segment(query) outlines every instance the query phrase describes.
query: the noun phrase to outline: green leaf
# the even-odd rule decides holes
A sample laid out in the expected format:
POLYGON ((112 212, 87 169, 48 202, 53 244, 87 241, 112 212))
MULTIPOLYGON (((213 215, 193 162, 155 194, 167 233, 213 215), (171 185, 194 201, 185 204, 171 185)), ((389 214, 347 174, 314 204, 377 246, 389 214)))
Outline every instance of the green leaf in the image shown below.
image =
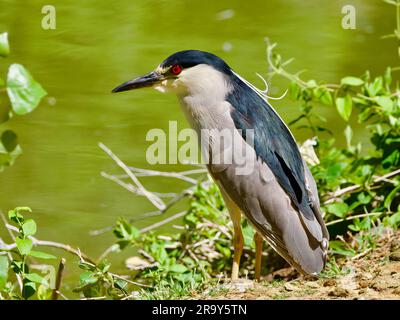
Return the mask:
POLYGON ((83 272, 82 274, 81 272, 80 278, 81 282, 86 285, 89 284, 93 284, 97 282, 98 280, 95 273, 93 272, 83 272))
POLYGON ((37 227, 35 221, 32 219, 27 219, 22 225, 22 230, 25 236, 31 236, 35 234, 37 230, 37 227))
POLYGON ((34 282, 25 280, 24 283, 23 287, 22 296, 26 299, 27 299, 33 295, 36 291, 36 285, 34 282))
POLYGON ((1 142, 7 152, 12 152, 17 147, 18 143, 17 135, 11 130, 5 130, 1 136, 1 142))
POLYGON ((22 273, 23 262, 22 261, 18 261, 14 260, 11 263, 11 267, 14 273, 22 273))
POLYGON ((133 226, 125 220, 121 218, 117 222, 116 226, 113 231, 113 232, 117 237, 118 238, 122 240, 121 242, 120 240, 121 249, 122 249, 133 240, 137 238, 138 237, 140 233, 138 229, 133 226))
POLYGON ((348 94, 344 97, 340 97, 336 99, 336 103, 337 109, 341 117, 346 121, 348 121, 350 117, 352 110, 352 99, 350 95, 348 94))
POLYGON ((108 272, 109 268, 110 270, 111 264, 112 263, 110 263, 106 260, 102 260, 98 265, 97 267, 104 273, 108 272))
POLYGON ((217 242, 216 247, 218 250, 219 251, 225 256, 223 257, 230 258, 231 256, 231 252, 230 248, 224 246, 218 243, 217 242))
POLYGON ((188 271, 188 268, 185 266, 181 264, 175 264, 169 267, 169 269, 170 272, 180 273, 184 273, 188 271))
POLYGON ((8 39, 8 33, 6 32, 1 34, 0 35, 0 56, 2 57, 6 57, 9 55, 10 51, 10 49, 8 39))
POLYGON ((92 265, 85 262, 80 262, 78 266, 80 266, 78 267, 84 270, 95 270, 95 266, 92 265))
POLYGON ((333 103, 333 101, 331 93, 324 87, 321 87, 314 89, 314 95, 317 99, 317 100, 326 105, 327 105, 331 106, 333 103))
POLYGON ((400 185, 398 185, 389 193, 384 202, 384 206, 386 207, 389 212, 391 212, 391 205, 396 195, 399 191, 400 189, 400 185))
POLYGON ((40 274, 34 273, 30 273, 25 275, 25 278, 35 283, 41 284, 47 286, 49 286, 48 281, 39 275, 40 274))
POLYGON ((21 65, 17 64, 12 64, 9 69, 8 73, 7 82, 7 90, 13 110, 17 114, 21 115, 29 113, 35 109, 38 105, 41 99, 47 94, 46 92, 39 83, 35 81, 28 71, 21 65))
POLYGON ((29 254, 29 256, 41 259, 55 259, 57 258, 53 255, 45 253, 44 252, 31 250, 29 254))
POLYGON ((1 255, 0 258, 0 291, 3 290, 7 282, 8 276, 8 272, 9 264, 8 257, 4 255, 1 255))
POLYGON ((382 77, 379 77, 375 78, 373 83, 368 85, 367 88, 368 93, 370 97, 374 97, 382 90, 383 86, 383 81, 382 77))
POLYGON ((377 104, 382 107, 384 111, 391 113, 392 112, 394 108, 394 104, 390 97, 386 96, 380 96, 376 98, 376 100, 377 104))
POLYGON ((364 81, 362 79, 355 77, 349 76, 341 79, 341 85, 355 86, 359 86, 364 84, 364 81))
POLYGON ((345 203, 332 203, 334 204, 330 204, 327 206, 327 210, 330 214, 331 213, 340 218, 344 218, 346 215, 349 209, 347 204, 345 203))
POLYGON ((360 204, 364 204, 365 205, 369 203, 372 199, 371 195, 370 195, 367 193, 363 192, 359 194, 358 193, 357 198, 360 204))
POLYGON ((330 241, 329 246, 333 253, 342 255, 347 256, 354 256, 356 252, 352 249, 347 247, 347 245, 346 244, 342 242, 337 240, 332 240, 334 241, 330 241))
POLYGON ((387 67, 387 70, 386 68, 384 76, 384 80, 386 84, 386 85, 390 86, 392 82, 392 72, 391 67, 387 67))
POLYGON ((400 152, 397 148, 386 157, 381 162, 381 163, 384 168, 388 168, 398 163, 400 159, 400 152))
POLYGON ((396 213, 391 215, 387 217, 385 217, 383 221, 385 225, 389 226, 393 228, 398 228, 400 225, 400 212, 398 212, 396 213))
POLYGON ((21 255, 27 255, 30 253, 33 246, 33 244, 32 240, 27 238, 25 239, 23 239, 19 237, 17 237, 15 241, 16 241, 17 247, 21 255))
POLYGON ((115 286, 120 289, 123 290, 127 287, 128 283, 125 281, 121 279, 118 279, 114 281, 115 286))
POLYGON ((19 224, 23 222, 24 221, 24 217, 23 216, 20 212, 19 210, 15 209, 14 210, 10 210, 8 213, 8 218, 13 222, 17 224, 19 224))
POLYGON ((290 83, 289 92, 291 99, 296 100, 297 100, 301 92, 301 89, 299 85, 295 82, 292 82, 290 83))

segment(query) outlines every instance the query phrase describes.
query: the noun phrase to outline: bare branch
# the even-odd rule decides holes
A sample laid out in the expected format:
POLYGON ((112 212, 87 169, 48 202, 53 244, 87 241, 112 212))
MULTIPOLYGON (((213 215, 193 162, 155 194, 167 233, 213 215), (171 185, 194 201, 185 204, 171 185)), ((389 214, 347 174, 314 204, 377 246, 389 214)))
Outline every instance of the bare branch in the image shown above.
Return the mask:
POLYGON ((157 228, 172 221, 184 216, 187 212, 188 211, 183 211, 178 213, 177 213, 172 216, 167 218, 163 220, 153 224, 140 230, 141 233, 144 233, 156 228, 157 228))
POLYGON ((141 183, 137 178, 133 172, 117 157, 111 150, 102 143, 99 143, 99 147, 109 155, 116 163, 121 169, 123 169, 135 185, 137 189, 139 189, 142 194, 154 205, 157 209, 162 210, 165 208, 165 203, 157 196, 147 190, 141 183))
POLYGON ((66 262, 65 258, 61 258, 59 265, 59 266, 56 279, 56 284, 54 289, 53 290, 51 299, 53 300, 57 300, 60 291, 59 291, 61 286, 63 274, 63 272, 65 268, 65 264, 66 262))
MULTIPOLYGON (((182 180, 186 182, 188 182, 195 185, 198 183, 197 179, 192 179, 194 178, 187 177, 188 173, 184 174, 177 172, 156 171, 156 170, 143 169, 134 167, 130 167, 128 168, 136 174, 140 174, 143 176, 158 176, 174 178, 182 180)), ((203 170, 200 170, 201 173, 207 173, 206 169, 201 169, 203 170)))
POLYGON ((356 215, 348 217, 341 219, 339 219, 326 223, 326 226, 334 225, 335 224, 346 221, 353 220, 357 218, 361 218, 371 216, 378 216, 384 213, 385 212, 371 212, 373 213, 368 213, 356 215))
MULTIPOLYGON (((78 257, 81 261, 94 267, 96 265, 95 261, 79 250, 81 249, 75 249, 69 245, 57 242, 51 241, 40 240, 34 237, 30 236, 30 238, 35 246, 44 246, 57 248, 68 252, 78 257)), ((112 277, 123 280, 129 283, 139 286, 146 287, 150 287, 150 286, 137 282, 127 279, 128 276, 119 275, 114 273, 108 272, 112 277)), ((7 245, 10 249, 16 248, 16 243, 7 245)), ((8 225, 8 229, 14 229, 15 227, 8 225)))
MULTIPOLYGON (((355 184, 356 185, 349 186, 345 188, 340 189, 332 193, 328 194, 329 198, 325 201, 324 200, 324 204, 328 204, 333 202, 338 198, 344 195, 345 194, 350 193, 356 191, 362 187, 361 185, 355 184)), ((386 174, 382 176, 378 176, 374 177, 371 183, 371 186, 377 184, 381 182, 388 181, 386 180, 394 177, 400 174, 400 169, 398 169, 394 171, 386 174)))

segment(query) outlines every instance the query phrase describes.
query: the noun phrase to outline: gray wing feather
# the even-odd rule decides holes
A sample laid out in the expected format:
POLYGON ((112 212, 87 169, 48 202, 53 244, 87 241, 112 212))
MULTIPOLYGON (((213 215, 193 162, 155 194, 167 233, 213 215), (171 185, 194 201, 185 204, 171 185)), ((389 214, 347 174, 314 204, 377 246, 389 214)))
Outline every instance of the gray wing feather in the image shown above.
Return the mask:
MULTIPOLYGON (((283 189, 270 169, 261 159, 255 159, 254 172, 249 176, 239 176, 235 174, 234 166, 228 166, 223 170, 216 172, 210 171, 214 178, 230 198, 242 211, 248 219, 265 239, 280 255, 301 272, 307 274, 317 274, 323 269, 326 260, 327 232, 323 221, 315 216, 311 220, 304 217, 293 205, 290 198, 283 189)), ((314 196, 314 204, 317 209, 318 197, 315 193, 315 183, 311 176, 306 172, 311 192, 314 196)), ((315 212, 320 216, 319 211, 315 212)))

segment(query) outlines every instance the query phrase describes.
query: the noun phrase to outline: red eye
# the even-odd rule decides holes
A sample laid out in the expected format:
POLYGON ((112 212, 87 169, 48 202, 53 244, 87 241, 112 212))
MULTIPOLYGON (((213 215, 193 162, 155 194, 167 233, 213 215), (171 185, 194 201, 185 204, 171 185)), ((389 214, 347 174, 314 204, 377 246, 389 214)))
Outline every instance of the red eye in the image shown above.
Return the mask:
POLYGON ((171 73, 175 75, 177 75, 181 73, 182 69, 183 68, 179 65, 173 65, 171 68, 171 73))

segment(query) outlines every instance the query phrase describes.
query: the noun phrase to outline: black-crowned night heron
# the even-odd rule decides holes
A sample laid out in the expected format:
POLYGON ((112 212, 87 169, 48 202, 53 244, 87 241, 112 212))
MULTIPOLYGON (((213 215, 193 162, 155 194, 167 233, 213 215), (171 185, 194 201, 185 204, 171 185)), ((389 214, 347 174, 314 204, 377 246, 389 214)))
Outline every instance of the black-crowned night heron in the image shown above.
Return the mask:
POLYGON ((329 235, 321 215, 320 207, 316 184, 300 152, 293 136, 288 128, 261 92, 238 75, 220 58, 210 53, 194 50, 188 50, 175 53, 162 62, 155 70, 143 76, 124 83, 112 91, 117 92, 146 87, 153 87, 164 92, 176 92, 190 124, 198 132, 198 136, 204 139, 204 131, 209 135, 205 137, 209 142, 206 150, 201 150, 209 157, 207 167, 211 175, 220 188, 234 226, 234 253, 232 271, 232 280, 238 279, 239 265, 243 247, 243 237, 241 227, 241 212, 255 228, 256 260, 255 269, 256 279, 260 277, 263 238, 285 259, 301 273, 315 275, 323 269, 326 261, 329 235), (216 143, 220 138, 215 135, 222 130, 229 130, 232 134, 231 143, 216 143), (231 161, 213 161, 224 157, 228 152, 231 156, 231 161))

